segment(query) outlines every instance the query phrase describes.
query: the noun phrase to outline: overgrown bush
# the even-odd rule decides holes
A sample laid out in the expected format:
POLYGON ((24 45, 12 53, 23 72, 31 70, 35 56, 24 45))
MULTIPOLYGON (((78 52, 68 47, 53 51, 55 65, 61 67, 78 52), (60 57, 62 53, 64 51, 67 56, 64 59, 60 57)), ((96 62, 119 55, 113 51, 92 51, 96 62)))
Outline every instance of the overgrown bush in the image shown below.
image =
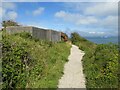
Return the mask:
POLYGON ((26 49, 26 46, 23 44, 25 43, 19 44, 17 42, 13 42, 12 40, 13 39, 8 36, 4 35, 3 37, 2 44, 3 42, 2 53, 3 56, 2 61, 2 65, 3 69, 2 67, 3 83, 4 81, 3 87, 8 88, 23 87, 27 86, 26 85, 26 80, 27 74, 26 75, 27 70, 26 72, 26 67, 28 64, 28 62, 30 59, 28 55, 28 53, 26 49))
POLYGON ((112 44, 113 43, 105 44, 95 44, 86 40, 81 39, 81 36, 80 38, 79 34, 74 33, 74 35, 73 33, 71 39, 73 43, 79 46, 79 48, 83 50, 84 52, 85 50, 85 54, 82 61, 83 61, 83 63, 84 73, 86 78, 86 82, 87 88, 117 88, 118 86, 118 45, 112 44))
POLYGON ((30 33, 24 32, 22 33, 18 33, 14 34, 17 35, 23 38, 28 39, 32 39, 32 35, 30 33))
POLYGON ((10 35, 5 33, 3 33, 3 37, 2 41, 3 45, 2 49, 3 53, 2 64, 2 71, 3 83, 3 87, 4 89, 9 88, 14 88, 12 89, 19 88, 55 88, 57 87, 59 78, 61 77, 64 65, 64 64, 67 60, 70 51, 70 47, 68 44, 64 43, 54 43, 46 41, 38 40, 36 40, 29 35, 31 34, 23 32, 25 33, 14 34, 10 35))

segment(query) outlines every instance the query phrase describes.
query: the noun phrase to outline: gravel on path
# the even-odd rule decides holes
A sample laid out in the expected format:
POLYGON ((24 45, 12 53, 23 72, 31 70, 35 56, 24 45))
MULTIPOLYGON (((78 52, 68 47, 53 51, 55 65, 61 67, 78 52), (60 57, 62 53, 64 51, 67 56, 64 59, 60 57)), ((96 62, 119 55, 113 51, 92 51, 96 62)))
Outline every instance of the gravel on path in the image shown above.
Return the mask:
POLYGON ((78 48, 77 46, 73 45, 72 46, 70 56, 68 58, 69 61, 65 64, 64 69, 64 73, 60 80, 59 81, 58 88, 86 88, 85 83, 85 78, 83 72, 82 61, 81 61, 83 56, 84 56, 85 53, 78 48))

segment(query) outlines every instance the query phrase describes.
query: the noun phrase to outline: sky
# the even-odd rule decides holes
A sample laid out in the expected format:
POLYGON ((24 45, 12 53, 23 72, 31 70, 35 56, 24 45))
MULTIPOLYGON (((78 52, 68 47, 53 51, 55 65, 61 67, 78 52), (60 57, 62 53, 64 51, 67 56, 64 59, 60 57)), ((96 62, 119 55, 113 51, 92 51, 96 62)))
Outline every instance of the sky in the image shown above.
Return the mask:
POLYGON ((39 27, 42 28, 46 28, 64 32, 70 35, 70 33, 74 32, 78 32, 81 36, 86 36, 84 37, 91 36, 117 36, 118 34, 118 3, 116 2, 112 3, 114 2, 3 2, 1 6, 0 4, 0 18, 2 18, 0 21, 1 23, 3 19, 4 20, 13 20, 17 22, 22 25, 33 26, 39 27))

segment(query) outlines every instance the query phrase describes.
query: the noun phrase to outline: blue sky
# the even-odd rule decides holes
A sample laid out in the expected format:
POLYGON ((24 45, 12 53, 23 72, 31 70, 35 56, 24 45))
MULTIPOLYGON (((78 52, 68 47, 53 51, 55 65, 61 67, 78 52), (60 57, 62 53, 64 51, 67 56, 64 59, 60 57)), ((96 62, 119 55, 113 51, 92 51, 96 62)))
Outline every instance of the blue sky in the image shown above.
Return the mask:
POLYGON ((118 32, 118 9, 118 3, 110 3, 106 2, 102 3, 88 2, 48 2, 9 2, 3 2, 2 5, 2 7, 0 7, 0 12, 2 12, 2 16, 1 14, 0 17, 2 17, 2 20, 7 20, 9 19, 14 20, 23 25, 34 26, 43 28, 47 28, 65 32, 65 33, 69 34, 72 32, 77 32, 82 36, 117 36, 118 32))

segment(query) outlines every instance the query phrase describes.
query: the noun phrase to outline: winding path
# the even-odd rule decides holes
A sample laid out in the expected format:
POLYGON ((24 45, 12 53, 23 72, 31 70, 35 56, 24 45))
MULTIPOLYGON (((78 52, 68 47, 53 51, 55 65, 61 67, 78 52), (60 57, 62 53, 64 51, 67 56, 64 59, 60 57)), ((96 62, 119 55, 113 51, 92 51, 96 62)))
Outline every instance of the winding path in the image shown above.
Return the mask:
POLYGON ((69 61, 65 64, 64 69, 64 74, 59 81, 58 88, 85 88, 86 87, 85 84, 85 78, 83 73, 82 62, 82 60, 81 62, 83 55, 84 57, 84 52, 78 49, 80 48, 76 47, 78 46, 72 45, 71 52, 70 56, 68 57, 69 61))

